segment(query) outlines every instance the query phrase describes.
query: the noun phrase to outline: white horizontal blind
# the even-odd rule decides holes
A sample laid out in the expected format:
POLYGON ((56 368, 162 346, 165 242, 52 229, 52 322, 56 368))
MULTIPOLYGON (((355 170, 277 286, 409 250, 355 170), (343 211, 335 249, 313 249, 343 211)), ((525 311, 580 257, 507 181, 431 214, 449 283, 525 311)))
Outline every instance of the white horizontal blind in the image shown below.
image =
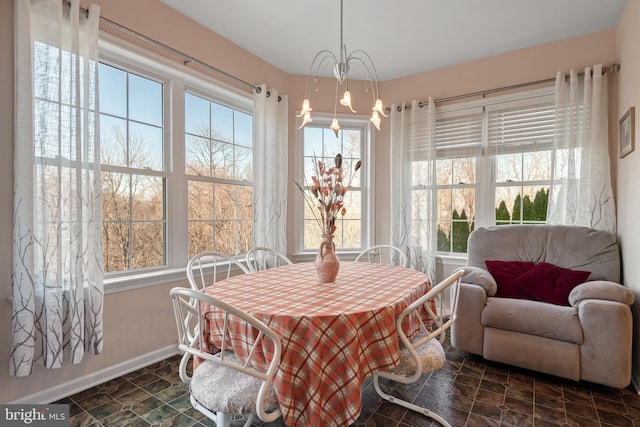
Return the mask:
POLYGON ((448 110, 444 109, 436 114, 436 149, 438 158, 472 157, 481 155, 482 151, 482 107, 467 108, 454 110, 448 110))
POLYGON ((428 117, 428 108, 424 108, 415 103, 409 113, 404 115, 402 122, 402 134, 407 147, 407 151, 415 161, 428 159, 429 146, 428 145, 429 138, 428 117))
POLYGON ((553 96, 546 95, 538 97, 503 103, 495 104, 487 106, 487 117, 488 123, 487 128, 488 152, 494 154, 505 154, 545 150, 553 148, 555 107, 553 96))

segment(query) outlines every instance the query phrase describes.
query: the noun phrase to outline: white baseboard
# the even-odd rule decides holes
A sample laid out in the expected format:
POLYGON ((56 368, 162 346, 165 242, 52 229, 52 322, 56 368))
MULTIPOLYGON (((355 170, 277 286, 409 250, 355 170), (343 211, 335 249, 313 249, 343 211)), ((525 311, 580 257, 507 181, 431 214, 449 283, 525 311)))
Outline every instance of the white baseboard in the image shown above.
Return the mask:
POLYGON ((177 346, 173 344, 157 350, 137 357, 118 364, 73 380, 18 399, 8 403, 17 404, 48 404, 113 379, 163 360, 177 354, 177 346))

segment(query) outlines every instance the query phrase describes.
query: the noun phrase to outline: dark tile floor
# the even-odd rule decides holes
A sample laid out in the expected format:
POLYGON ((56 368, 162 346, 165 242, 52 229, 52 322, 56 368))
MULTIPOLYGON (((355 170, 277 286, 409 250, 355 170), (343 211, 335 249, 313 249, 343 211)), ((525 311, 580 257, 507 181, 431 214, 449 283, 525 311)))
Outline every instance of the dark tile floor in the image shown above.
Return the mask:
MULTIPOLYGON (((640 396, 630 387, 622 391, 587 383, 577 383, 486 361, 478 357, 459 352, 447 344, 447 364, 440 370, 409 386, 395 386, 393 394, 406 397, 440 414, 454 426, 482 427, 493 426, 596 426, 609 427, 640 426, 640 396)), ((177 374, 180 357, 176 356, 68 397, 58 402, 71 404, 71 426, 215 426, 214 422, 209 420, 191 407, 187 390, 177 374)), ((355 426, 378 427, 418 427, 439 425, 423 416, 382 400, 376 393, 369 379, 363 388, 363 410, 355 426)), ((268 427, 284 427, 281 420, 268 425, 260 423, 254 425, 268 427)))

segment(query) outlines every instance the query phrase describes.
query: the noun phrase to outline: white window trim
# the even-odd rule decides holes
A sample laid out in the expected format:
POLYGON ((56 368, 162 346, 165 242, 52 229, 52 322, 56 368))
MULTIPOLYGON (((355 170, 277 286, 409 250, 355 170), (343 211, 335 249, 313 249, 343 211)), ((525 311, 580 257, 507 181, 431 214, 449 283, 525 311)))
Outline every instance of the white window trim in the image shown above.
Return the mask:
MULTIPOLYGON (((476 158, 476 212, 474 229, 482 227, 489 227, 495 225, 495 194, 496 184, 493 179, 495 166, 495 155, 488 153, 487 112, 484 110, 482 120, 482 154, 476 158)), ((555 94, 555 85, 483 99, 462 102, 451 104, 438 108, 437 113, 447 113, 479 107, 488 110, 495 109, 497 104, 503 104, 509 102, 519 102, 526 103, 528 99, 551 95, 555 94)), ((466 259, 466 254, 451 252, 437 252, 438 263, 457 265, 461 259, 466 259)), ((527 181, 522 183, 525 185, 527 181)))
POLYGON ((99 42, 100 60, 161 81, 165 84, 164 108, 165 114, 165 169, 167 176, 167 230, 166 255, 167 265, 131 271, 109 273, 104 276, 105 294, 114 293, 186 280, 185 266, 188 260, 187 203, 184 149, 184 114, 177 113, 184 110, 184 95, 185 90, 200 94, 218 102, 253 115, 253 100, 251 94, 169 59, 107 33, 101 32, 99 42))
MULTIPOLYGON (((363 129, 363 134, 366 140, 362 148, 363 175, 362 192, 362 203, 363 209, 361 221, 361 242, 362 248, 368 248, 375 239, 375 209, 375 194, 372 190, 375 177, 373 167, 375 160, 374 152, 375 142, 375 133, 367 115, 336 115, 343 127, 351 126, 363 129)), ((312 261, 317 254, 317 250, 311 249, 304 250, 303 232, 295 232, 296 238, 294 244, 293 256, 296 261, 312 261)), ((303 230, 304 202, 302 196, 296 187, 296 197, 294 201, 294 219, 289 230, 303 230)), ((301 179, 303 172, 302 129, 298 129, 296 133, 296 142, 293 154, 296 160, 294 174, 296 180, 301 179)), ((333 114, 327 113, 314 113, 313 117, 316 124, 320 123, 329 127, 333 118, 333 114)), ((361 250, 338 250, 339 257, 344 260, 352 260, 359 254, 361 250)), ((300 125, 302 119, 296 119, 296 128, 300 125)), ((295 111, 297 116, 300 111, 295 111)))

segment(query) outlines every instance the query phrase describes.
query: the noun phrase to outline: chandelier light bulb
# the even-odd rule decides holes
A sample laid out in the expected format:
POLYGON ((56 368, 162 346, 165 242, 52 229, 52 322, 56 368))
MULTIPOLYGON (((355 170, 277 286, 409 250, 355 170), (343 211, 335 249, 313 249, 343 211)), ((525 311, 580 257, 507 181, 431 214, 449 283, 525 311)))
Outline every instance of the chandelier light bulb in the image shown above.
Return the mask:
POLYGON ((379 132, 380 129, 380 126, 381 120, 378 114, 378 111, 374 110, 370 119, 370 120, 379 132))
POLYGON ((303 104, 302 110, 301 110, 300 114, 297 115, 297 117, 301 117, 305 115, 310 113, 313 110, 310 108, 310 104, 308 99, 304 99, 303 104))
POLYGON ((346 90, 343 97, 340 101, 340 104, 347 107, 351 110, 352 113, 356 113, 356 112, 353 108, 351 103, 351 99, 350 92, 347 90, 346 90))
POLYGON ((373 110, 374 111, 378 112, 379 114, 385 117, 388 117, 388 115, 384 113, 384 110, 383 105, 381 99, 378 98, 375 103, 373 110))
POLYGON ((340 127, 337 118, 334 117, 330 126, 330 129, 332 129, 337 137, 338 137, 338 133, 340 129, 340 127))
POLYGON ((302 124, 300 125, 298 129, 300 129, 306 125, 307 124, 313 121, 310 114, 311 109, 310 109, 304 113, 304 116, 302 124))

